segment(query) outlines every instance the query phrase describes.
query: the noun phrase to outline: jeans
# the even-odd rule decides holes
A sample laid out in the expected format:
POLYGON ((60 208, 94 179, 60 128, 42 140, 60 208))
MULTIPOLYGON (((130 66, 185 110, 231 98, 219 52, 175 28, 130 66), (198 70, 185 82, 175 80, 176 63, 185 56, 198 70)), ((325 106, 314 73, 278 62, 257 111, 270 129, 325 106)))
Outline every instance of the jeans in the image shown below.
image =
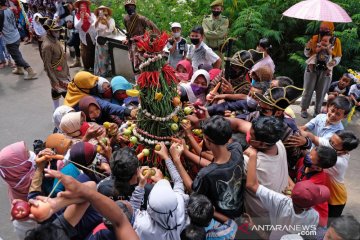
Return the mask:
POLYGON ((17 67, 29 68, 30 66, 23 58, 21 53, 19 49, 20 43, 20 38, 19 40, 13 43, 5 45, 9 53, 14 60, 16 64, 17 67))
POLYGON ((2 63, 6 61, 5 56, 5 49, 3 43, 2 37, 0 35, 0 63, 2 63))
POLYGON ((328 91, 331 82, 332 76, 327 74, 327 72, 323 70, 318 70, 315 72, 311 72, 306 69, 304 75, 304 84, 303 88, 305 89, 304 92, 301 103, 300 105, 303 110, 308 109, 310 104, 313 92, 315 89, 316 95, 315 110, 315 114, 316 114, 320 113, 322 104, 325 96, 328 91))
POLYGON ((71 37, 67 43, 68 46, 73 47, 74 47, 75 51, 75 56, 79 58, 80 58, 80 40, 79 33, 73 33, 71 37))

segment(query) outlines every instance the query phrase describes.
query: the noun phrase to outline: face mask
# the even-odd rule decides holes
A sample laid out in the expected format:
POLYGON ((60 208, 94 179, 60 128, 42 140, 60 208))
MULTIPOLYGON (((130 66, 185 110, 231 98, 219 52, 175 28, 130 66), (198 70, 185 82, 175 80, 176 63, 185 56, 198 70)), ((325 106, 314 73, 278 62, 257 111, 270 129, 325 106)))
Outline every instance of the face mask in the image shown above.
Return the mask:
POLYGON ((194 45, 198 45, 200 43, 200 39, 198 38, 190 38, 192 44, 194 45))
POLYGON ((177 33, 172 33, 173 37, 175 38, 179 38, 181 33, 182 32, 175 32, 177 33))
POLYGON ((56 39, 59 39, 60 35, 60 31, 51 31, 51 35, 56 39))
POLYGON ((247 96, 247 103, 248 107, 252 109, 256 109, 256 108, 258 104, 256 100, 249 96, 247 96))
POLYGON ((110 99, 112 98, 112 89, 110 88, 103 93, 103 98, 110 99))
POLYGON ((134 6, 129 6, 125 7, 125 9, 128 14, 128 15, 132 15, 135 14, 136 10, 136 7, 134 6))
POLYGON ((213 16, 217 17, 218 16, 221 14, 221 11, 212 11, 213 16))
POLYGON ((191 88, 194 94, 196 95, 200 95, 206 92, 207 88, 208 87, 201 87, 197 85, 193 84, 191 84, 191 88))
POLYGON ((251 79, 251 85, 253 86, 257 81, 255 79, 251 79))
POLYGON ((126 93, 116 93, 115 96, 116 99, 121 101, 128 97, 126 93))
POLYGON ((230 70, 230 74, 229 75, 230 79, 235 79, 239 77, 240 75, 241 77, 241 73, 243 72, 239 71, 230 70))
POLYGON ((87 131, 90 126, 87 122, 84 122, 80 128, 80 130, 81 136, 85 136, 85 135, 87 131))
POLYGON ((96 86, 90 89, 89 94, 92 95, 98 95, 98 89, 97 84, 96 86))
POLYGON ((307 167, 311 167, 312 166, 312 162, 310 158, 309 154, 306 154, 304 158, 304 166, 307 167))

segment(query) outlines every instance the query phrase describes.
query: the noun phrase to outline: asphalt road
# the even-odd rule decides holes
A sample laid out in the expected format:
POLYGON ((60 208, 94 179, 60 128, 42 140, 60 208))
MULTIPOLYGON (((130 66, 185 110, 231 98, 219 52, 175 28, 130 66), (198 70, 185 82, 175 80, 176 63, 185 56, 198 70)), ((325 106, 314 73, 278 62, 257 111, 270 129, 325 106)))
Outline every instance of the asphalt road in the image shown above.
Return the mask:
MULTIPOLYGON (((0 69, 0 149, 9 144, 19 141, 24 140, 29 148, 32 149, 32 144, 34 139, 45 139, 53 130, 52 117, 53 108, 50 91, 50 84, 43 69, 43 65, 36 44, 32 45, 21 46, 21 50, 25 58, 34 69, 38 72, 39 76, 38 80, 32 80, 24 81, 22 76, 13 75, 10 68, 0 69)), ((350 212, 360 219, 360 205, 358 199, 360 199, 360 185, 358 179, 360 168, 360 147, 353 152, 350 164, 346 178, 346 183, 349 197, 345 212, 350 212)), ((1 179, 0 182, 0 239, 9 240, 16 240, 10 220, 9 207, 9 201, 7 195, 7 187, 1 179)), ((349 124, 347 128, 353 132, 360 133, 360 121, 358 120, 349 124)), ((297 117, 299 124, 305 124, 304 120, 297 117)), ((293 106, 295 110, 299 110, 297 106, 293 106)), ((357 119, 360 119, 358 114, 357 119)))

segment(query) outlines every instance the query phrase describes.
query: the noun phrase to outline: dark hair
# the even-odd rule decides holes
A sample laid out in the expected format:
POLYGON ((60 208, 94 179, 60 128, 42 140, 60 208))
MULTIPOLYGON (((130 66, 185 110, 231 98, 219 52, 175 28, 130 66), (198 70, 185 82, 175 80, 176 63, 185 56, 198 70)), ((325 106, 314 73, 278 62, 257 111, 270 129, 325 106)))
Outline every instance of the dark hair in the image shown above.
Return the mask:
POLYGON ((137 157, 134 151, 128 147, 125 147, 113 152, 112 157, 110 163, 111 170, 114 181, 115 192, 119 193, 123 193, 125 195, 130 195, 132 191, 130 186, 129 181, 137 172, 139 166, 139 162, 137 157))
POLYGON ((350 112, 352 107, 352 103, 349 101, 347 97, 343 96, 338 96, 330 103, 330 107, 333 106, 338 109, 340 109, 344 110, 344 115, 346 115, 350 112))
POLYGON ((228 142, 232 135, 232 131, 231 127, 230 122, 223 117, 221 116, 216 115, 206 119, 202 124, 203 133, 208 137, 209 137, 212 142, 217 145, 224 145, 228 142))
POLYGON ((204 33, 204 30, 202 26, 194 26, 196 27, 192 28, 191 32, 198 33, 202 35, 203 37, 204 33))
POLYGON ((259 40, 258 45, 259 46, 267 50, 268 51, 272 49, 272 44, 271 46, 270 42, 268 38, 263 38, 259 40))
POLYGON ((336 164, 337 160, 337 155, 336 150, 330 147, 322 146, 318 146, 316 149, 316 151, 318 155, 318 162, 317 166, 318 166, 324 169, 327 169, 332 167, 336 164))
POLYGON ((355 218, 353 215, 343 215, 333 220, 330 225, 341 238, 345 240, 348 239, 360 239, 360 224, 355 218))
MULTIPOLYGON (((58 239, 58 230, 61 230, 61 228, 51 222, 47 222, 38 226, 37 228, 33 229, 27 231, 26 236, 24 240, 54 240, 58 239)), ((69 238, 70 240, 70 236, 68 236, 69 238)), ((68 233, 63 232, 66 234, 68 233)))
POLYGON ((192 193, 190 197, 187 208, 187 210, 190 220, 191 223, 201 227, 207 227, 210 223, 213 217, 214 213, 214 209, 213 205, 209 199, 204 195, 195 193, 192 193))
MULTIPOLYGON (((133 215, 130 210, 127 206, 122 200, 118 200, 117 202, 116 200, 116 203, 118 206, 123 212, 127 218, 130 223, 132 222, 132 219, 133 215)), ((103 218, 104 224, 109 228, 113 228, 113 225, 111 221, 106 218, 103 218)))
POLYGON ((279 77, 275 77, 277 78, 275 79, 279 81, 279 86, 277 87, 285 87, 290 85, 294 85, 294 81, 290 78, 286 76, 277 76, 279 77))
POLYGON ((354 76, 352 74, 348 73, 344 73, 342 76, 342 77, 346 77, 346 78, 350 79, 350 83, 351 85, 354 81, 354 76))
POLYGON ((273 116, 260 116, 252 121, 252 127, 254 131, 255 138, 258 142, 259 141, 267 143, 271 145, 275 145, 278 141, 282 139, 286 126, 282 120, 273 116))
POLYGON ((180 235, 180 239, 183 240, 206 240, 206 232, 204 228, 191 224, 190 224, 183 229, 180 235))
POLYGON ((236 132, 238 133, 233 133, 231 137, 232 141, 235 142, 239 143, 240 144, 242 149, 241 150, 241 151, 247 149, 249 146, 246 140, 246 135, 244 133, 236 132))
POLYGON ((255 81, 253 85, 251 86, 262 91, 262 94, 264 94, 267 90, 269 87, 269 83, 268 81, 260 82, 255 81))
POLYGON ((0 0, 0 6, 6 6, 6 4, 7 0, 0 0))
POLYGON ((342 142, 342 149, 347 151, 351 151, 357 148, 359 144, 359 138, 356 137, 352 132, 344 130, 340 130, 335 133, 341 138, 342 142))

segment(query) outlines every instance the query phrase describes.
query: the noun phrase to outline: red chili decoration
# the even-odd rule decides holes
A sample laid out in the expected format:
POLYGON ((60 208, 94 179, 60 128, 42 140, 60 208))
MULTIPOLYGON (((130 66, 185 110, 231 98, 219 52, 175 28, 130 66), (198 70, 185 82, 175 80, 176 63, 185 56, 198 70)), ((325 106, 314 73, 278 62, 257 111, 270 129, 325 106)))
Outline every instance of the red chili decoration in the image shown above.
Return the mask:
POLYGON ((176 78, 175 71, 170 65, 166 64, 165 64, 162 69, 163 74, 165 79, 169 85, 173 82, 178 83, 178 79, 176 78))
POLYGON ((139 77, 137 81, 137 82, 141 89, 145 87, 155 87, 159 86, 159 81, 160 73, 157 71, 153 71, 155 72, 142 72, 139 77))
POLYGON ((161 33, 160 35, 147 31, 146 31, 144 35, 141 38, 135 39, 139 41, 137 41, 137 45, 138 49, 145 50, 146 52, 153 53, 157 53, 162 51, 167 43, 169 36, 166 32, 161 33))

